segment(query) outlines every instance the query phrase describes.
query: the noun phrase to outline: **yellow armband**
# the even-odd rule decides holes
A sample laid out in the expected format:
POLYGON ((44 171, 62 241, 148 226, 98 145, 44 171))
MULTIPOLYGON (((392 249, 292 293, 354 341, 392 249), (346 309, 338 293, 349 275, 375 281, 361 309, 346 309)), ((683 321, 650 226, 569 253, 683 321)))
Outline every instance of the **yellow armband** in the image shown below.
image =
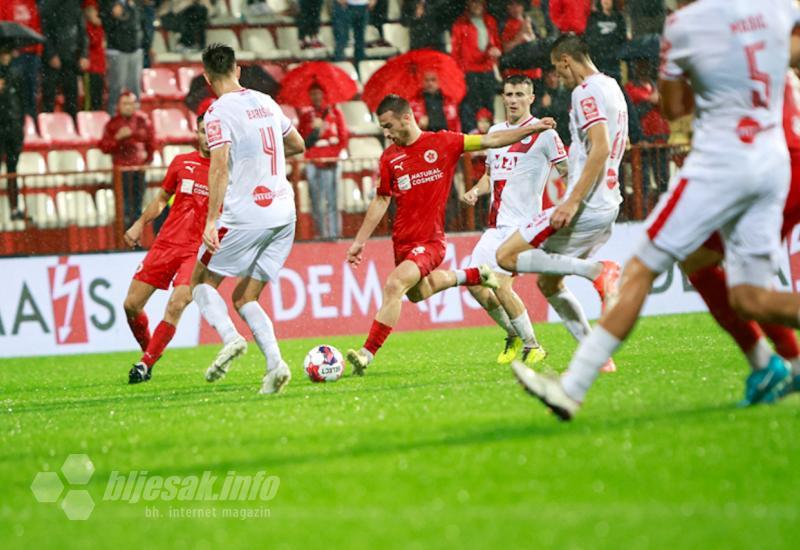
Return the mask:
POLYGON ((464 135, 464 151, 467 152, 482 150, 484 148, 481 143, 482 141, 482 135, 464 135))

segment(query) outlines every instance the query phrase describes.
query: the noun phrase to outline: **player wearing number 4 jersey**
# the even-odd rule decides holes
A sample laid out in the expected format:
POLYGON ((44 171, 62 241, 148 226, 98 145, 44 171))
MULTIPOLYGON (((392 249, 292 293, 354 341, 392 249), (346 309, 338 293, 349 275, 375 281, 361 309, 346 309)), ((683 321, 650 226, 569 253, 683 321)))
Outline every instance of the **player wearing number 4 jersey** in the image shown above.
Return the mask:
POLYGON ((380 102, 377 112, 385 137, 394 143, 385 150, 380 161, 380 185, 347 256, 348 261, 357 267, 362 260, 365 243, 387 211, 392 197, 396 198, 397 210, 392 231, 395 265, 384 286, 382 304, 374 320, 364 346, 359 350, 348 350, 347 357, 356 375, 362 375, 392 330, 399 318, 402 298, 406 295, 413 303, 423 300, 437 292, 456 285, 474 286, 480 284, 496 288, 497 282, 489 265, 455 271, 435 270, 444 258, 446 243, 444 231, 444 214, 455 168, 463 152, 506 146, 555 126, 553 119, 546 119, 518 128, 481 136, 468 136, 452 132, 423 132, 419 129, 407 100, 395 95, 388 95, 380 102))
MULTIPOLYGON (((677 260, 682 261, 718 230, 725 245, 727 280, 731 305, 739 315, 762 322, 771 322, 800 327, 800 296, 771 290, 780 243, 781 215, 789 185, 789 157, 781 124, 783 102, 781 91, 789 58, 791 33, 796 26, 796 16, 789 0, 698 0, 674 13, 665 24, 659 85, 664 113, 671 119, 686 114, 691 105, 686 82, 691 82, 697 112, 692 150, 680 172, 677 182, 646 222, 646 234, 625 269, 618 303, 604 314, 595 330, 582 343, 561 379, 541 376, 518 364, 514 370, 524 387, 564 420, 573 417, 595 379, 601 364, 618 348, 631 331, 655 278, 677 260)), ((782 361, 775 361, 752 387, 752 403, 788 384, 788 373, 782 361)))
POLYGON ((205 375, 209 383, 223 377, 232 361, 246 351, 246 342, 233 326, 224 301, 216 289, 225 277, 241 277, 233 292, 233 305, 252 331, 255 341, 266 358, 266 371, 260 393, 277 393, 290 381, 291 373, 281 356, 271 321, 257 301, 268 281, 275 281, 293 243, 295 219, 294 193, 286 178, 284 157, 305 151, 303 140, 273 99, 264 94, 241 87, 233 48, 220 44, 211 44, 203 53, 205 77, 218 98, 209 108, 205 119, 211 158, 209 177, 209 197, 208 214, 196 265, 192 276, 193 296, 203 316, 222 338, 223 346, 205 375))

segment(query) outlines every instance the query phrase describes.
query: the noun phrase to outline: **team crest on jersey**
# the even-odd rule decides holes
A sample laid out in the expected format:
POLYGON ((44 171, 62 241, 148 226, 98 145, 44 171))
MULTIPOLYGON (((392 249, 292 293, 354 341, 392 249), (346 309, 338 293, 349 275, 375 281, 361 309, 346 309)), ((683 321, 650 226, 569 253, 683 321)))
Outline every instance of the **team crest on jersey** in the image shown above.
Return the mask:
POLYGON ((411 180, 409 175, 404 175, 399 177, 397 181, 398 189, 403 191, 407 190, 411 188, 411 180))
POLYGON ((206 125, 206 129, 207 139, 209 143, 218 141, 222 139, 221 121, 209 121, 206 125))
POLYGON ((599 112, 596 101, 592 96, 588 98, 584 99, 580 102, 583 114, 586 119, 590 120, 599 116, 599 112))
POLYGON ((438 160, 438 154, 435 150, 431 149, 428 149, 424 154, 424 158, 427 162, 432 164, 438 160))

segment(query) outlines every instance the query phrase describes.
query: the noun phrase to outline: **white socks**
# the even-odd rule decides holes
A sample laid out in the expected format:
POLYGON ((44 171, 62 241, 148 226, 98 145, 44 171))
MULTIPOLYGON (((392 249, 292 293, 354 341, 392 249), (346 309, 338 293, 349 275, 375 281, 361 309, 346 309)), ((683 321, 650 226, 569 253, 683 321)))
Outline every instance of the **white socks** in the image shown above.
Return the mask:
POLYGON ((575 339, 580 342, 584 338, 591 332, 591 328, 580 304, 574 295, 568 288, 564 288, 547 298, 549 303, 557 313, 565 326, 575 339))
POLYGON ((602 263, 557 254, 552 254, 540 249, 532 249, 523 252, 518 255, 516 271, 522 273, 538 273, 550 275, 578 275, 593 281, 602 271, 602 263))
POLYGON ((487 311, 491 318, 502 328, 506 331, 508 336, 511 337, 518 335, 505 309, 500 305, 499 305, 493 309, 487 311))
POLYGON ((598 375, 601 368, 621 344, 620 340, 611 334, 598 324, 594 329, 580 344, 566 372, 561 378, 562 387, 567 395, 578 402, 582 402, 589 389, 598 375))
POLYGON ((764 337, 761 337, 752 349, 746 352, 745 355, 750 365, 753 370, 760 370, 766 368, 771 358, 774 353, 764 337))
POLYGON ((466 274, 465 270, 461 269, 459 269, 454 271, 454 272, 456 279, 456 285, 463 285, 466 281, 466 274))
POLYGON ((272 322, 257 301, 246 302, 239 310, 239 313, 249 326, 256 342, 265 357, 267 361, 267 369, 270 371, 278 367, 282 360, 281 354, 279 349, 272 322))
POLYGON ((223 299, 218 292, 213 286, 206 284, 200 284, 195 287, 192 293, 193 299, 198 306, 202 315, 206 320, 218 333, 222 339, 224 344, 228 344, 240 336, 236 330, 228 313, 227 307, 223 299))
POLYGON ((530 321, 529 316, 525 309, 519 316, 511 321, 513 328, 523 341, 526 348, 533 348, 539 346, 538 341, 536 339, 533 328, 530 321))

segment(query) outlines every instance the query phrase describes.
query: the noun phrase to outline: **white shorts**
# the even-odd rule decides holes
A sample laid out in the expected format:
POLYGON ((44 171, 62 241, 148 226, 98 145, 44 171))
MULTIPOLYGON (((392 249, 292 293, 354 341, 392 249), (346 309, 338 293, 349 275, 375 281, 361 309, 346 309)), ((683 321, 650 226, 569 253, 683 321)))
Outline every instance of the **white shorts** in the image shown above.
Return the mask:
POLYGON ((478 267, 483 264, 488 264, 492 269, 496 273, 508 275, 512 274, 499 266, 496 259, 497 251, 502 244, 518 229, 506 226, 497 228, 489 228, 482 234, 480 239, 473 249, 471 255, 470 262, 468 267, 478 267))
POLYGON ((613 227, 618 215, 618 208, 599 210, 585 207, 578 213, 569 226, 556 231, 550 224, 550 219, 556 207, 552 207, 543 211, 529 224, 519 229, 521 236, 535 248, 541 248, 549 252, 556 253, 578 258, 587 258, 591 256, 603 245, 608 241, 612 233, 613 227))
POLYGON ((219 227, 220 249, 214 254, 209 253, 205 245, 201 245, 198 255, 198 260, 214 273, 231 277, 250 277, 264 282, 275 281, 290 252, 294 241, 295 225, 294 222, 280 227, 264 229, 243 229, 219 227))
POLYGON ((662 198, 645 223, 646 232, 634 255, 652 270, 659 273, 669 269, 676 260, 681 261, 700 247, 714 232, 719 231, 725 243, 726 268, 729 287, 747 284, 765 288, 769 286, 778 266, 782 213, 788 188, 790 170, 788 156, 777 153, 772 156, 759 157, 756 163, 742 162, 736 165, 737 170, 712 171, 687 165, 678 175, 676 182, 662 198))

